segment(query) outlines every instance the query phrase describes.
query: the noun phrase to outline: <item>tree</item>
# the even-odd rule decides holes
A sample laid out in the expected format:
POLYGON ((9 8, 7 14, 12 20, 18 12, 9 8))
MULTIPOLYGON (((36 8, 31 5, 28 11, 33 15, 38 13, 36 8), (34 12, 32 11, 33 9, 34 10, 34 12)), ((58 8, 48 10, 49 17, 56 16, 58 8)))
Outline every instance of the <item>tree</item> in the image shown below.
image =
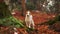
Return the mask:
POLYGON ((3 18, 11 16, 11 14, 9 10, 8 11, 8 6, 3 2, 1 2, 0 5, 0 18, 3 18))
POLYGON ((60 14, 60 8, 59 10, 60 6, 60 0, 56 0, 58 1, 55 0, 55 4, 56 11, 54 11, 58 13, 56 14, 60 14))
POLYGON ((40 9, 39 10, 40 6, 39 0, 37 0, 36 4, 37 2, 37 5, 36 6, 39 11, 40 9))
POLYGON ((1 3, 0 4, 0 25, 3 26, 10 26, 19 27, 23 26, 22 22, 19 20, 18 20, 12 16, 11 12, 9 10, 7 5, 3 2, 1 3))
POLYGON ((26 6, 25 5, 25 0, 22 0, 21 4, 22 2, 22 16, 25 16, 26 7, 25 9, 26 6))

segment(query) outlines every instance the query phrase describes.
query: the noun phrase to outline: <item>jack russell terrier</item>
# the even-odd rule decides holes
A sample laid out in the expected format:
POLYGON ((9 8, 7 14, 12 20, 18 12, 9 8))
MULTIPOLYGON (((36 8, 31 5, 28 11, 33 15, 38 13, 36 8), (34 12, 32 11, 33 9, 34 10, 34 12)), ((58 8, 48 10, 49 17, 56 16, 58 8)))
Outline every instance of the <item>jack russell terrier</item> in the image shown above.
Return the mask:
POLYGON ((27 11, 26 17, 25 18, 26 26, 30 28, 34 28, 34 22, 31 14, 30 11, 27 11))

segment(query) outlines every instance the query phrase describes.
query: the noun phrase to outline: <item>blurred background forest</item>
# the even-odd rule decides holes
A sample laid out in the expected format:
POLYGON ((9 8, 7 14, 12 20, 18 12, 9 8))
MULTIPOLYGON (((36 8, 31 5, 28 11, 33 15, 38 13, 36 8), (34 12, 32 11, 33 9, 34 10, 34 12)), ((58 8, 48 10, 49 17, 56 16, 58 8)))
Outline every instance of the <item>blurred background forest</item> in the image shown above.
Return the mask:
POLYGON ((19 34, 60 34, 60 0, 0 0, 0 34, 14 34, 14 32, 17 32, 19 34), (28 10, 32 13, 34 22, 35 22, 35 29, 30 28, 26 27, 26 25, 24 21, 25 17, 25 15, 28 10))

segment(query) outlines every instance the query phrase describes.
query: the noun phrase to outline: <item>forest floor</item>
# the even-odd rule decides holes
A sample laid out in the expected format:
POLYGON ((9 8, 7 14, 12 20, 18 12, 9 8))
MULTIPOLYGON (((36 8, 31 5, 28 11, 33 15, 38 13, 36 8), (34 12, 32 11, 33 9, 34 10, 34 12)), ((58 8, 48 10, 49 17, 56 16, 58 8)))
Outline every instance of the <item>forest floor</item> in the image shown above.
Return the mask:
MULTIPOLYGON (((49 28, 49 25, 44 25, 46 24, 41 25, 37 25, 45 22, 46 22, 51 19, 51 20, 55 18, 54 17, 57 15, 55 14, 51 14, 53 13, 49 14, 45 13, 46 12, 35 11, 31 11, 32 16, 33 14, 33 18, 35 25, 35 27, 36 31, 30 31, 28 32, 24 30, 26 29, 21 29, 25 31, 22 31, 23 34, 60 34, 60 32, 57 32, 49 28)), ((25 17, 26 16, 21 16, 21 13, 16 11, 16 15, 15 13, 14 15, 16 18, 24 21, 25 17)), ((21 30, 20 31, 21 33, 21 30)))
MULTIPOLYGON (((55 18, 54 17, 57 15, 55 14, 51 14, 53 13, 49 14, 45 13, 46 12, 35 11, 31 11, 32 16, 33 14, 33 18, 35 25, 35 30, 31 31, 26 31, 26 29, 22 28, 17 28, 18 34, 60 34, 60 32, 57 32, 53 29, 48 28, 50 27, 50 26, 45 24, 41 25, 38 24, 44 23, 51 19, 51 20, 55 18)), ((19 20, 25 21, 23 20, 25 20, 25 16, 21 16, 21 12, 19 11, 15 11, 16 14, 12 15, 15 17, 19 20)), ((5 29, 8 29, 10 27, 7 28, 5 27, 1 28, 6 30, 7 32, 8 30, 5 29)), ((11 31, 7 33, 7 34, 11 32, 13 32, 11 31)), ((52 28, 53 27, 51 27, 51 28, 52 28)), ((11 33, 11 34, 12 34, 13 33, 11 33)))

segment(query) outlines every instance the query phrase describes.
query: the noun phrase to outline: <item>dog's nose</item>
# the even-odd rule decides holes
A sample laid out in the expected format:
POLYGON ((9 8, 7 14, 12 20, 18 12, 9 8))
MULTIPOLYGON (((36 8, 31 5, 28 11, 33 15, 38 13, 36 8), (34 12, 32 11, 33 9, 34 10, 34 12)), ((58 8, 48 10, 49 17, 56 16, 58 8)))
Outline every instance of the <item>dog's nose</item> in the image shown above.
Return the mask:
POLYGON ((26 15, 29 16, 29 15, 30 14, 26 15))

